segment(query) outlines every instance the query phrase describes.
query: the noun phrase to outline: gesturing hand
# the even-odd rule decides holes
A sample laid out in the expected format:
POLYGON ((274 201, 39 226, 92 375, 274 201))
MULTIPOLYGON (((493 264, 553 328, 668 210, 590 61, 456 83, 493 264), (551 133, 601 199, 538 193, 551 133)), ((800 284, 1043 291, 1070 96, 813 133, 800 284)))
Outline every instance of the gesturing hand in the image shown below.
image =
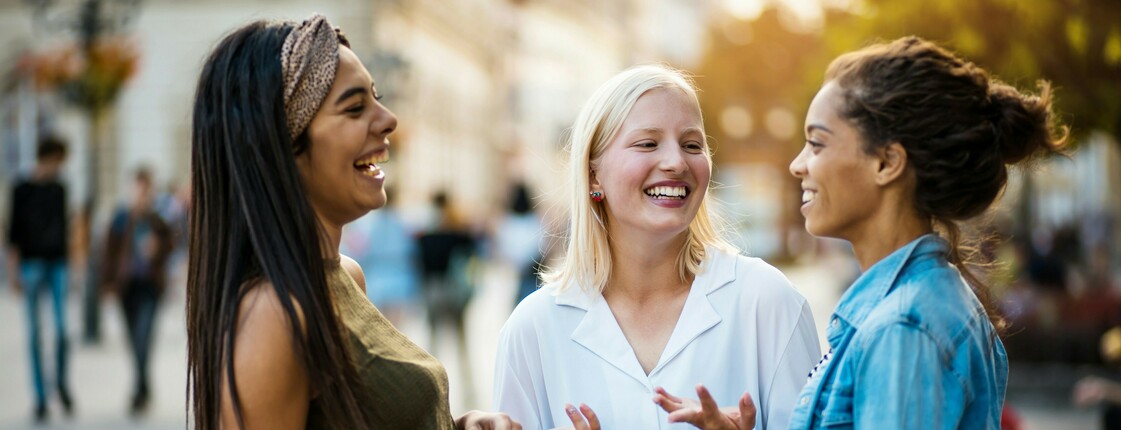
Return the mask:
POLYGON ((679 398, 670 394, 663 388, 657 387, 653 401, 670 414, 668 421, 672 423, 685 422, 704 430, 746 430, 751 429, 755 426, 756 410, 750 394, 745 392, 741 398, 738 407, 730 407, 720 408, 706 388, 702 385, 698 385, 696 391, 700 401, 679 398))
POLYGON ((472 410, 468 412, 456 420, 456 426, 458 430, 522 430, 521 425, 503 413, 490 413, 472 410))
POLYGON ((565 404, 565 411, 574 426, 565 429, 582 430, 601 430, 598 418, 592 409, 585 404, 581 404, 579 409, 570 404, 565 404))

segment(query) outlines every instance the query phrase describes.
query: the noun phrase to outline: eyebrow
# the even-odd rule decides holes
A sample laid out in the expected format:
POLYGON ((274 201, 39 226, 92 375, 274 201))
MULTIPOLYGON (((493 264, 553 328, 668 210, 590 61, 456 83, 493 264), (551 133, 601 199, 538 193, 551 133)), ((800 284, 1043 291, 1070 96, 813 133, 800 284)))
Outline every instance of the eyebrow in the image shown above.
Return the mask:
POLYGON ((337 98, 335 104, 337 105, 343 103, 347 99, 357 94, 361 94, 369 92, 373 92, 372 91, 373 84, 369 88, 361 87, 353 87, 346 90, 337 98))
MULTIPOLYGON (((665 132, 665 130, 661 128, 657 127, 643 127, 631 131, 628 135, 645 134, 660 134, 665 132)), ((703 134, 702 129, 695 127, 690 127, 683 129, 681 134, 687 134, 692 133, 703 134)))
POLYGON ((818 124, 810 124, 806 126, 806 131, 807 133, 811 132, 816 129, 819 130, 823 131, 830 134, 834 134, 833 131, 826 127, 822 125, 818 124))

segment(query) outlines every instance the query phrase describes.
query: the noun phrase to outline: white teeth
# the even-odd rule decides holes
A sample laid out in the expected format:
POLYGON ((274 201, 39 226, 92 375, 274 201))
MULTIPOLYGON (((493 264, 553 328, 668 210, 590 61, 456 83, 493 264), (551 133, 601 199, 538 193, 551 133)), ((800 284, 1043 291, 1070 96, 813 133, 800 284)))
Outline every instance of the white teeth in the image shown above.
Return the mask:
POLYGON ((375 164, 369 164, 359 170, 361 174, 368 176, 376 176, 381 173, 381 168, 375 164))
POLYGON ((807 203, 814 200, 816 197, 817 192, 816 191, 808 190, 803 190, 802 199, 802 203, 807 203))
POLYGON ((681 186, 676 187, 660 186, 656 186, 645 190, 645 194, 658 198, 684 198, 687 193, 685 187, 681 186))

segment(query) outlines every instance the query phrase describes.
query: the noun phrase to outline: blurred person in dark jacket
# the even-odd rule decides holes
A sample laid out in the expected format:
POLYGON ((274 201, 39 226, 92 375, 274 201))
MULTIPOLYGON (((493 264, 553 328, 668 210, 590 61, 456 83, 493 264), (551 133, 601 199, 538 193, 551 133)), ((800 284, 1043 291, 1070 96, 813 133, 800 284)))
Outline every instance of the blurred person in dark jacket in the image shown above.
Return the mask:
POLYGON ((39 297, 49 289, 53 301, 52 312, 56 332, 55 361, 56 370, 54 383, 64 410, 69 415, 74 407, 67 385, 68 344, 66 333, 67 251, 67 230, 66 190, 59 178, 59 173, 67 154, 65 143, 57 137, 47 136, 40 140, 37 151, 37 164, 31 175, 16 182, 12 196, 8 230, 10 286, 16 294, 24 294, 26 302, 33 385, 35 398, 34 415, 37 422, 45 421, 48 415, 46 385, 44 380, 39 323, 39 297))
POLYGON ((136 384, 130 407, 132 415, 146 411, 150 396, 149 371, 148 367, 158 306, 167 283, 166 268, 168 258, 173 247, 171 228, 155 209, 151 172, 144 167, 135 172, 132 201, 115 212, 112 218, 106 240, 106 249, 101 269, 101 279, 104 291, 114 291, 118 293, 126 322, 128 339, 133 357, 136 376, 136 384))
MULTIPOLYGON (((479 260, 479 238, 475 236, 460 212, 450 203, 447 193, 440 191, 433 196, 432 203, 438 214, 436 224, 432 230, 420 235, 417 240, 422 292, 427 312, 430 337, 430 350, 434 351, 437 344, 437 332, 440 325, 450 323, 455 329, 459 364, 461 369, 471 369, 467 345, 465 311, 475 291, 474 278, 479 260)), ((463 391, 469 399, 474 396, 474 382, 470 371, 464 373, 463 391)))

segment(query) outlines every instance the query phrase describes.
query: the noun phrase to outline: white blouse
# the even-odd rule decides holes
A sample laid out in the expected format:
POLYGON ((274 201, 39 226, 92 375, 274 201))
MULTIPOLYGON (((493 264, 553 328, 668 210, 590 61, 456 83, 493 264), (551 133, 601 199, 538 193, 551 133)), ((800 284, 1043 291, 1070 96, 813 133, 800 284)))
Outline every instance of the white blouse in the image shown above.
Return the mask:
POLYGON ((695 385, 703 383, 721 406, 735 406, 744 391, 750 392, 757 407, 757 429, 785 429, 799 392, 820 353, 815 326, 808 304, 781 272, 759 259, 710 250, 708 258, 693 283, 677 323, 657 364, 647 376, 602 295, 591 296, 575 289, 553 296, 548 288, 533 293, 516 307, 501 331, 495 371, 494 408, 509 415, 529 430, 571 426, 563 405, 585 403, 596 412, 604 430, 693 428, 687 424, 669 425, 667 413, 651 400, 658 385, 674 395, 696 399, 695 385))

